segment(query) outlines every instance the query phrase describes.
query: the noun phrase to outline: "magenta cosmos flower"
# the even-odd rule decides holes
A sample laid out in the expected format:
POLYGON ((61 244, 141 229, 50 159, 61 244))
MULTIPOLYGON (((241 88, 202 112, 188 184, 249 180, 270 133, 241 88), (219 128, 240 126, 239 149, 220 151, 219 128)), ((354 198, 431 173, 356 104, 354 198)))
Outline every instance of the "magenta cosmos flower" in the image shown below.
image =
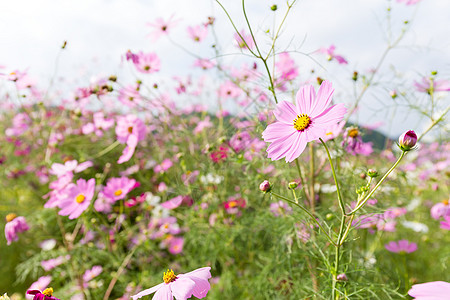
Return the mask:
POLYGON ((29 290, 27 291, 27 295, 34 295, 33 300, 61 300, 53 296, 53 288, 50 287, 41 292, 40 290, 29 290))
POLYGON ((5 235, 7 241, 7 245, 9 245, 14 241, 18 241, 18 235, 16 234, 29 230, 29 227, 25 219, 25 217, 21 216, 18 217, 15 213, 11 213, 6 216, 5 235))
POLYGON ((156 299, 173 300, 173 296, 178 300, 185 300, 191 297, 192 295, 200 299, 205 297, 210 289, 210 285, 207 279, 211 278, 210 267, 203 267, 205 268, 200 268, 188 273, 184 274, 175 275, 172 270, 165 271, 163 278, 164 282, 149 289, 143 291, 131 297, 134 300, 139 299, 142 297, 156 292, 152 299, 156 299))
POLYGON ((385 245, 385 247, 388 251, 396 253, 411 253, 416 251, 417 249, 417 244, 406 240, 400 240, 397 242, 391 241, 391 242, 385 245))
POLYGON ((436 282, 431 282, 413 285, 411 289, 407 292, 411 296, 416 300, 438 300, 449 299, 450 291, 450 283, 441 281, 434 281, 436 282))
POLYGON ((66 187, 67 195, 65 198, 61 199, 58 205, 61 209, 59 215, 67 216, 68 215, 70 219, 74 219, 79 217, 89 206, 92 199, 94 195, 95 183, 95 179, 92 178, 87 181, 83 179, 79 179, 76 184, 71 183, 66 187))
POLYGON ((315 90, 312 85, 303 86, 298 92, 296 98, 296 106, 286 101, 280 102, 274 112, 277 121, 269 125, 262 134, 264 141, 271 143, 267 149, 268 157, 275 161, 285 157, 286 162, 291 162, 298 157, 302 153, 306 146, 307 142, 313 141, 325 136, 329 128, 342 120, 347 110, 342 103, 337 104, 329 107, 334 90, 330 81, 323 81, 316 96, 315 90))

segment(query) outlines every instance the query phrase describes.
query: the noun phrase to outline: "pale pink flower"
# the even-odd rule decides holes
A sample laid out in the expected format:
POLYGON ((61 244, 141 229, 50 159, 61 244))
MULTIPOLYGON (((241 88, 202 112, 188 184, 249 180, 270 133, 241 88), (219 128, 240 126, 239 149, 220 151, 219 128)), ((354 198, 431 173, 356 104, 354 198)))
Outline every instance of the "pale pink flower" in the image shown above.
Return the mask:
POLYGON ((413 300, 442 300, 449 299, 450 291, 450 283, 441 281, 435 281, 433 282, 429 282, 420 284, 416 284, 412 286, 412 288, 408 291, 408 295, 415 298, 413 300))
POLYGON ((286 162, 291 162, 299 156, 305 148, 307 143, 318 139, 325 136, 328 128, 343 119, 346 109, 342 103, 329 107, 334 89, 329 81, 323 81, 316 96, 314 88, 310 85, 302 87, 297 94, 296 99, 297 106, 285 101, 278 103, 277 108, 274 112, 277 121, 269 125, 262 134, 264 141, 271 143, 267 149, 268 157, 273 160, 277 160, 285 157, 286 162))
POLYGON ((203 69, 204 70, 213 68, 216 64, 214 61, 207 59, 198 59, 194 62, 194 66, 197 67, 199 67, 203 69))
POLYGON ((241 92, 240 88, 230 81, 226 81, 226 82, 222 84, 219 88, 218 93, 220 98, 234 98, 238 97, 241 93, 241 92))
POLYGON ((196 42, 200 42, 207 36, 208 32, 207 27, 202 25, 199 25, 195 26, 189 26, 187 29, 189 35, 191 39, 192 39, 196 42))
POLYGON ((244 30, 242 30, 238 33, 235 33, 234 36, 236 43, 237 41, 237 46, 242 49, 248 49, 252 50, 255 46, 254 40, 250 34, 246 34, 244 30))
POLYGON ((32 121, 31 120, 29 116, 25 113, 19 113, 14 116, 14 117, 12 121, 12 127, 6 129, 5 131, 5 135, 8 136, 19 136, 26 132, 30 126, 32 121))
POLYGON ((276 217, 288 215, 292 213, 292 208, 285 202, 280 200, 280 201, 273 203, 270 204, 270 210, 273 214, 276 217))
POLYGON ((410 6, 408 5, 412 5, 416 4, 422 0, 397 0, 398 3, 405 3, 403 4, 410 6))
POLYGON ((157 18, 154 23, 147 23, 147 25, 154 28, 154 29, 149 35, 149 36, 153 42, 157 41, 161 35, 168 35, 170 31, 179 21, 180 20, 174 20, 174 15, 173 15, 167 20, 165 20, 161 18, 157 18))
POLYGON ((117 136, 117 140, 121 143, 127 143, 128 139, 131 135, 135 135, 138 141, 145 139, 146 132, 146 128, 144 122, 137 117, 135 114, 130 114, 125 116, 119 116, 117 122, 115 130, 117 136))
POLYGON ((336 47, 333 45, 332 45, 328 48, 322 48, 316 51, 322 53, 323 53, 327 55, 327 60, 331 61, 331 60, 335 59, 337 60, 339 64, 348 64, 347 60, 341 56, 334 53, 336 47))
POLYGON ((450 215, 445 215, 447 216, 444 216, 445 221, 441 221, 440 224, 440 228, 447 230, 450 230, 450 215))
POLYGON ((92 178, 87 181, 83 179, 79 179, 76 184, 71 183, 65 188, 67 195, 64 199, 63 197, 58 204, 58 207, 62 209, 59 211, 59 215, 67 216, 71 219, 78 218, 89 206, 92 199, 94 195, 95 185, 95 180, 96 179, 92 178))
POLYGON ((43 261, 41 261, 41 265, 45 271, 49 271, 58 266, 62 264, 70 259, 70 255, 66 255, 64 256, 60 256, 56 258, 43 261))
POLYGON ((143 53, 142 51, 137 54, 138 59, 137 60, 137 64, 135 61, 134 64, 138 71, 142 73, 151 73, 156 72, 160 70, 160 60, 156 53, 143 53))
POLYGON ((433 92, 448 91, 450 91, 450 80, 438 80, 432 79, 428 77, 423 77, 420 83, 416 81, 415 80, 414 85, 419 92, 425 92, 429 94, 433 92))
POLYGON ((277 60, 275 64, 276 69, 278 73, 279 74, 277 79, 281 79, 281 81, 290 81, 295 79, 298 75, 298 70, 294 60, 293 60, 287 52, 282 52, 284 53, 280 53, 277 57, 277 60))
POLYGON ((94 266, 90 269, 85 271, 85 272, 83 275, 83 281, 86 283, 90 281, 94 278, 101 274, 103 270, 102 266, 97 265, 95 266, 94 266))
POLYGON ((178 207, 182 204, 183 200, 183 198, 180 194, 180 196, 175 197, 165 202, 161 203, 161 206, 165 208, 171 210, 169 209, 174 209, 178 207))
POLYGON ((169 159, 164 159, 160 164, 154 167, 154 172, 157 173, 161 173, 166 171, 173 166, 173 162, 169 159))
POLYGON ((184 238, 180 237, 171 237, 169 241, 169 252, 174 255, 179 254, 182 252, 184 243, 184 238))
POLYGON ((144 296, 155 293, 153 299, 168 300, 172 300, 174 296, 178 300, 185 300, 193 296, 201 299, 205 297, 210 289, 210 285, 207 279, 211 278, 210 267, 204 267, 185 274, 175 275, 172 270, 165 271, 163 278, 164 282, 149 289, 143 291, 131 297, 134 300, 139 299, 144 296))
POLYGON ((411 253, 416 251, 417 249, 417 244, 406 240, 400 240, 397 242, 391 241, 391 242, 385 245, 385 247, 388 251, 396 253, 411 253))
POLYGON ((194 130, 193 129, 194 134, 198 134, 202 132, 203 130, 207 128, 211 128, 213 125, 214 124, 210 121, 210 117, 208 115, 205 119, 198 122, 197 125, 194 130))
POLYGON ((131 108, 136 107, 134 106, 138 105, 142 98, 139 92, 139 88, 140 87, 135 84, 133 85, 129 85, 119 90, 118 100, 122 103, 131 108))
POLYGON ((345 124, 345 121, 343 121, 333 125, 328 128, 326 133, 325 135, 322 139, 325 141, 331 140, 339 136, 341 133, 345 124))
POLYGON ((119 178, 110 178, 107 183, 107 184, 102 190, 103 196, 110 202, 114 202, 125 198, 128 193, 138 185, 137 181, 135 179, 131 179, 126 177, 121 177, 119 178))

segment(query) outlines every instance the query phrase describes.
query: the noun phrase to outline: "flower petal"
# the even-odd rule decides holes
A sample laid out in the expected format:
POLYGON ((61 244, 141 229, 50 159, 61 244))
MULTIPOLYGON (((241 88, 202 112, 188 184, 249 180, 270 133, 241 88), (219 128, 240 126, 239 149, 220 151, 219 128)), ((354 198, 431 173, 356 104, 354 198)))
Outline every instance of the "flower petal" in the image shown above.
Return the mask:
POLYGON ((328 106, 331 101, 334 90, 332 87, 332 83, 327 80, 323 81, 319 89, 313 106, 310 113, 310 117, 313 118, 316 116, 321 114, 328 106))
POLYGON ((288 124, 292 125, 293 124, 293 120, 297 117, 298 111, 297 113, 297 108, 292 104, 286 101, 281 101, 281 102, 277 104, 276 110, 273 112, 278 121, 288 124))
POLYGON ((300 155, 304 150, 306 146, 307 142, 306 137, 303 133, 297 135, 296 139, 291 148, 287 153, 285 159, 287 163, 291 162, 295 159, 300 156, 300 155))
MULTIPOLYGON (((166 284, 164 282, 153 287, 140 292, 138 294, 131 296, 133 300, 135 300, 147 295, 154 293, 156 291, 162 290, 164 287, 162 286, 166 284)), ((169 293, 171 293, 169 288, 169 293)), ((172 300, 171 297, 170 300, 172 300)), ((167 287, 168 289, 168 286, 167 287)), ((154 298, 155 300, 155 297, 154 298)))
POLYGON ((267 148, 268 156, 268 158, 271 158, 273 160, 277 160, 285 156, 293 144, 298 133, 296 132, 295 132, 290 135, 273 141, 271 145, 267 148))
POLYGON ((314 87, 311 85, 306 85, 301 88, 297 93, 296 97, 296 101, 299 112, 299 114, 305 114, 310 115, 312 106, 316 97, 314 87))
POLYGON ((184 276, 194 276, 200 278, 207 279, 211 278, 211 274, 210 271, 211 267, 203 267, 181 275, 184 276))
POLYGON ((345 104, 339 103, 327 109, 319 115, 313 118, 312 121, 313 122, 315 127, 325 128, 326 129, 342 120, 347 110, 346 109, 344 105, 345 104))
POLYGON ((283 137, 286 137, 297 131, 294 127, 293 124, 288 125, 284 123, 280 122, 276 122, 267 126, 267 128, 263 131, 262 136, 265 142, 271 142, 275 140, 277 140, 283 137))
POLYGON ((184 276, 179 276, 175 281, 170 284, 170 286, 172 293, 176 300, 185 300, 191 297, 195 286, 195 282, 188 277, 184 276))

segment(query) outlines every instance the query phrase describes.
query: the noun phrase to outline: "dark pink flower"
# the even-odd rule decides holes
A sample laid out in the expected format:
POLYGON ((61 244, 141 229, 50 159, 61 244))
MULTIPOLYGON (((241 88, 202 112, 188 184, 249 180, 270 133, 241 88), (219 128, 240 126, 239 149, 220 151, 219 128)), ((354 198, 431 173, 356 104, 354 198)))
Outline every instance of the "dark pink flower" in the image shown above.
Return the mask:
POLYGON ((210 285, 207 279, 211 278, 210 267, 204 267, 185 274, 175 275, 172 270, 165 271, 163 278, 164 282, 149 289, 143 291, 131 297, 134 300, 139 299, 144 296, 155 293, 153 299, 172 300, 174 296, 178 300, 185 300, 193 296, 201 299, 205 297, 210 289, 210 285))

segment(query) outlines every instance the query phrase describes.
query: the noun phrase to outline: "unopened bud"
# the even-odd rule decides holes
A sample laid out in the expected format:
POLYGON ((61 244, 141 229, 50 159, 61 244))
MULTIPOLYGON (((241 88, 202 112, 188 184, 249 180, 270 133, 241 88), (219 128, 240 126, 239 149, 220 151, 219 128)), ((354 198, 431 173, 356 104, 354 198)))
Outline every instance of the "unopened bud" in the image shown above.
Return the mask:
POLYGON ((109 81, 116 82, 117 78, 117 76, 113 75, 111 75, 108 79, 109 81))
POLYGON ((390 91, 389 93, 392 99, 394 99, 398 97, 398 95, 396 91, 394 90, 390 91))
POLYGON ((272 5, 270 9, 273 11, 276 11, 277 9, 277 5, 273 4, 275 5, 272 5))
POLYGON ((337 275, 336 279, 338 280, 336 281, 348 281, 348 279, 345 273, 340 273, 342 274, 337 275))
POLYGON ((64 41, 62 46, 60 47, 63 49, 65 49, 67 45, 67 41, 64 41))
POLYGON ((324 80, 320 77, 317 77, 316 79, 318 84, 321 85, 323 81, 324 80))
POLYGON ((358 79, 358 73, 359 72, 355 71, 353 73, 352 79, 353 81, 357 81, 358 79))
POLYGON ((297 188, 299 184, 297 182, 293 181, 291 183, 290 181, 288 185, 289 189, 293 189, 297 188))
POLYGON ((436 71, 432 71, 431 74, 432 75, 434 76, 437 75, 438 72, 436 71))
POLYGON ((269 181, 267 180, 265 180, 260 184, 259 188, 261 191, 266 193, 270 191, 271 187, 271 185, 269 181))
POLYGON ((412 130, 409 130, 401 135, 399 138, 399 146, 402 151, 408 151, 410 150, 416 145, 417 141, 417 137, 416 133, 412 130))
POLYGON ((372 178, 374 178, 378 176, 379 175, 377 171, 373 169, 369 169, 367 172, 367 175, 372 178))

